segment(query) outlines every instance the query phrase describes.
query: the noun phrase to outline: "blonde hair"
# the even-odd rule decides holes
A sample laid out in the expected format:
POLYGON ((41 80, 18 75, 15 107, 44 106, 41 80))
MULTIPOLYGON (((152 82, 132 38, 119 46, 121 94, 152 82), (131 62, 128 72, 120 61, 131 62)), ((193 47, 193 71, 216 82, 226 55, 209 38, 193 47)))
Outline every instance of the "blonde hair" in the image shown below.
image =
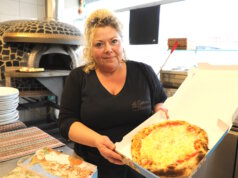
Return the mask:
POLYGON ((84 48, 83 55, 86 65, 85 63, 84 71, 87 73, 91 72, 89 71, 95 69, 95 63, 92 57, 91 51, 92 45, 92 40, 95 32, 95 28, 98 27, 103 27, 110 26, 116 30, 122 38, 122 26, 117 17, 110 11, 106 9, 99 9, 95 11, 87 18, 85 25, 84 32, 84 48))

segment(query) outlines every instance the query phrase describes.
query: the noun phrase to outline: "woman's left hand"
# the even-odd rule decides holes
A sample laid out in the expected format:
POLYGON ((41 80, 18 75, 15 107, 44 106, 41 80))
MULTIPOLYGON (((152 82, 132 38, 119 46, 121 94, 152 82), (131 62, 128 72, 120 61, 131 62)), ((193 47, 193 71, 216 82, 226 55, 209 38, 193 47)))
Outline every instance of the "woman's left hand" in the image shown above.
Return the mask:
POLYGON ((154 113, 158 112, 159 110, 163 111, 167 119, 169 119, 168 110, 169 109, 165 107, 163 103, 159 103, 155 105, 154 108, 154 113))

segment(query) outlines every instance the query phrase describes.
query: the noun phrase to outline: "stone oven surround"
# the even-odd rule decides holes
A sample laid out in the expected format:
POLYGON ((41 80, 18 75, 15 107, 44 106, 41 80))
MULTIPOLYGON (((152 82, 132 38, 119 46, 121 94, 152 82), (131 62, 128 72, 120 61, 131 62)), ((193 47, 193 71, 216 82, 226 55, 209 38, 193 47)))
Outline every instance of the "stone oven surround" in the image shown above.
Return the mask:
MULTIPOLYGON (((81 33, 77 28, 67 24, 61 22, 53 21, 41 21, 31 20, 27 21, 23 20, 19 20, 17 21, 9 21, 0 23, 0 68, 1 72, 0 75, 0 81, 4 80, 4 73, 8 68, 17 67, 27 66, 32 67, 39 67, 41 57, 46 54, 56 54, 69 56, 70 62, 69 60, 68 65, 70 68, 66 66, 67 70, 74 68, 79 65, 79 48, 81 37, 81 33)), ((47 65, 43 67, 47 69, 47 65)))

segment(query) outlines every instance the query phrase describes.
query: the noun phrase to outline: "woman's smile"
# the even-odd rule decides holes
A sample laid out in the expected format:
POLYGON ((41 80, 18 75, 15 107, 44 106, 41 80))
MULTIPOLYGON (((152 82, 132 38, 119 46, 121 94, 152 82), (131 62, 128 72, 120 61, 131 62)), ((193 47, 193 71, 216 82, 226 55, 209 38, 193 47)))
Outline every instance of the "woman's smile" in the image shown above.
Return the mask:
POLYGON ((96 27, 92 45, 92 50, 93 58, 96 64, 96 67, 103 71, 107 72, 111 72, 116 70, 120 66, 121 60, 122 62, 123 51, 121 43, 121 38, 117 31, 113 28, 109 26, 105 27, 96 27))

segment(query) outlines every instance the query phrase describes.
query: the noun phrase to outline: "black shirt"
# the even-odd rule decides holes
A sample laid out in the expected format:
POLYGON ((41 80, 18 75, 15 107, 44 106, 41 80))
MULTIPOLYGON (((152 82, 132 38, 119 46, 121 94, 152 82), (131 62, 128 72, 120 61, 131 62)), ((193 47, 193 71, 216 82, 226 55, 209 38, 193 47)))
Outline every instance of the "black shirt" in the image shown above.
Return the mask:
MULTIPOLYGON (((103 86, 98 79, 95 71, 92 71, 88 74, 84 73, 81 67, 72 70, 66 81, 62 97, 59 119, 59 125, 62 135, 66 138, 68 138, 69 129, 72 123, 78 120, 90 128, 101 134, 106 135, 114 142, 118 142, 122 140, 123 136, 125 135, 152 115, 152 100, 155 104, 163 102, 166 100, 166 95, 156 75, 151 67, 145 64, 133 61, 126 61, 127 69, 126 81, 121 91, 116 95, 110 94, 103 86), (151 95, 151 91, 153 91, 153 95, 151 95), (150 84, 152 81, 153 85, 150 84)), ((105 159, 100 156, 100 154, 95 147, 93 148, 76 144, 75 149, 76 153, 82 156, 86 160, 98 165, 100 161, 95 160, 97 154, 99 160, 105 159), (92 153, 94 158, 90 159, 89 153, 92 153)))

